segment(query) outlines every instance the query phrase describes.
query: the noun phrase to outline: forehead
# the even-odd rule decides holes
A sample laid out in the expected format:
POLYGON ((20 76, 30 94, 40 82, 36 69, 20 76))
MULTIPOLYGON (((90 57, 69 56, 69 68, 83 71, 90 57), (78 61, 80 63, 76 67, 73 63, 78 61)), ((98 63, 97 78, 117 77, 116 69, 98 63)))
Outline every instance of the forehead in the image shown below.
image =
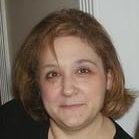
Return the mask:
POLYGON ((91 59, 97 62, 100 62, 101 60, 99 56, 98 56, 94 50, 94 46, 90 46, 88 42, 87 41, 82 39, 78 37, 72 36, 68 36, 64 37, 59 37, 54 40, 53 46, 45 46, 45 48, 42 52, 41 54, 40 61, 42 63, 51 63, 56 61, 65 63, 63 62, 69 63, 82 59, 91 59))

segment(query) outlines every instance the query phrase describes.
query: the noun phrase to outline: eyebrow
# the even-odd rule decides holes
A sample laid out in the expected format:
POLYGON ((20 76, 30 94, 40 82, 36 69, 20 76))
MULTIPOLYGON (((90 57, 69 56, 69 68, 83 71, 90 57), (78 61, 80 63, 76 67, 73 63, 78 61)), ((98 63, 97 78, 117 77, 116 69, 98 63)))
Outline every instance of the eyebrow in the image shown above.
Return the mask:
POLYGON ((96 66, 97 66, 97 63, 93 61, 90 59, 81 59, 76 62, 78 64, 86 63, 90 63, 96 66))
POLYGON ((39 69, 49 68, 53 68, 58 66, 54 64, 46 64, 40 67, 42 68, 39 69))

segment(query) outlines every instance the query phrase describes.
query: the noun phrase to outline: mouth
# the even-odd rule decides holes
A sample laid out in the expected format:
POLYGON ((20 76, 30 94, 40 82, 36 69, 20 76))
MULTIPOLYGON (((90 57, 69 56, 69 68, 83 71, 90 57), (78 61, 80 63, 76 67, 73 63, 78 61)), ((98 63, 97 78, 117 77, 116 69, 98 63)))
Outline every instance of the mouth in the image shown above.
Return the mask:
POLYGON ((66 104, 59 106, 63 109, 70 110, 77 109, 83 106, 85 104, 81 103, 74 103, 76 104, 72 103, 74 104, 66 104))

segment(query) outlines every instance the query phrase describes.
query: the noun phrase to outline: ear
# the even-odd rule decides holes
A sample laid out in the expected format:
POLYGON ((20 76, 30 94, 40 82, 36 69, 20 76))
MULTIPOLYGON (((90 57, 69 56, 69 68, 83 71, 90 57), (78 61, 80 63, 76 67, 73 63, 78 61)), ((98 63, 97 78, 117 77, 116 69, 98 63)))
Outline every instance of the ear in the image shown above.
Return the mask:
POLYGON ((113 82, 113 80, 112 71, 109 69, 106 74, 107 84, 106 89, 109 90, 111 89, 113 82))

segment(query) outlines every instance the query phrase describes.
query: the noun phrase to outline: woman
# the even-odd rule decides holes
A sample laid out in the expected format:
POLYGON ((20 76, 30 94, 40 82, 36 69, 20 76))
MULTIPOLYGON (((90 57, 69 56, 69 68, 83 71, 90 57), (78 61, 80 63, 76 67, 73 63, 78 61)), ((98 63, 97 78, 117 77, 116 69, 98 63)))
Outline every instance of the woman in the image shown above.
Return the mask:
POLYGON ((7 136, 8 131, 12 138, 27 138, 62 139, 93 139, 132 139, 113 119, 117 118, 124 114, 130 107, 133 101, 133 96, 125 87, 124 75, 114 47, 105 29, 97 22, 95 18, 86 13, 73 9, 68 9, 55 12, 49 15, 40 22, 32 31, 21 48, 18 54, 14 67, 14 73, 13 77, 14 81, 14 94, 16 101, 1 108, 1 117, 6 116, 6 120, 2 120, 1 128, 3 138, 7 136), (18 120, 16 123, 11 117, 9 121, 8 115, 12 112, 4 112, 8 109, 11 109, 11 105, 14 107, 18 107, 18 110, 14 110, 14 114, 18 120), (28 120, 22 120, 25 122, 21 122, 22 117, 28 117, 28 120), (10 128, 15 124, 18 126, 14 129, 10 128), (33 118, 29 120, 29 115, 33 118), (20 116, 18 116, 19 110, 20 112, 20 116))

